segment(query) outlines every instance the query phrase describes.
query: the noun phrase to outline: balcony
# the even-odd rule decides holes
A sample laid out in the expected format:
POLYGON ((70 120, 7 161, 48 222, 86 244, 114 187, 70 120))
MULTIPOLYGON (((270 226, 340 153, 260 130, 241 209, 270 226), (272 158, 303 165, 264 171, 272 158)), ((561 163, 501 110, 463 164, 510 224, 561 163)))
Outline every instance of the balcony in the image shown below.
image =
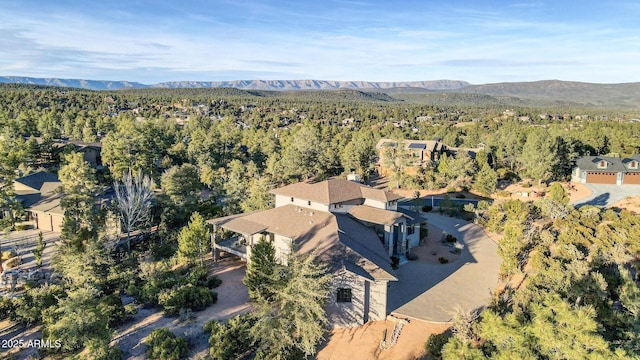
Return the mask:
POLYGON ((239 235, 230 238, 224 239, 219 242, 214 244, 214 247, 219 250, 238 256, 246 261, 248 259, 247 252, 247 241, 243 235, 239 235))

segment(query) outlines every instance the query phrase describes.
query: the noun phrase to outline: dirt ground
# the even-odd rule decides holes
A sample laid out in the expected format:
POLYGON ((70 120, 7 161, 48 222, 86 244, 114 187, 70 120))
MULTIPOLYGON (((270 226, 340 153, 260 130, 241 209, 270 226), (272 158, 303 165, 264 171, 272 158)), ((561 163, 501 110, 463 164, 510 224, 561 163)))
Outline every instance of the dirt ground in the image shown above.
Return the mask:
POLYGON ((631 212, 636 214, 640 214, 640 196, 631 196, 633 197, 628 197, 615 203, 608 207, 612 208, 616 208, 629 210, 631 212))
POLYGON ((389 320, 370 322, 363 326, 355 328, 339 329, 332 331, 327 343, 321 347, 317 356, 317 360, 341 360, 345 359, 354 360, 385 359, 395 360, 418 359, 424 355, 424 344, 431 334, 438 334, 447 330, 451 324, 433 324, 415 320, 411 320, 404 326, 395 346, 384 350, 380 349, 380 345, 386 328, 387 332, 387 343, 395 326, 395 321, 389 320))
POLYGON ((416 261, 431 264, 440 264, 439 258, 445 258, 450 263, 456 261, 460 256, 460 254, 454 254, 450 252, 450 247, 449 247, 441 242, 442 236, 442 230, 429 223, 427 226, 429 230, 428 236, 422 241, 421 245, 412 249, 411 252, 418 256, 416 261))
POLYGON ((571 188, 565 187, 568 191, 570 198, 570 203, 584 199, 588 197, 592 194, 591 190, 583 184, 574 182, 570 182, 571 188))
POLYGON ((110 345, 118 345, 123 351, 123 359, 146 359, 145 352, 147 348, 144 341, 151 331, 158 328, 166 327, 178 336, 185 336, 188 340, 191 351, 189 355, 190 359, 202 359, 208 355, 208 334, 204 333, 203 328, 204 324, 212 319, 225 320, 239 314, 245 313, 251 310, 247 289, 242 283, 245 271, 243 262, 231 258, 227 258, 215 263, 210 263, 210 273, 215 274, 222 280, 222 284, 214 290, 218 293, 218 301, 204 310, 194 313, 196 319, 189 322, 181 322, 179 318, 173 317, 165 317, 161 309, 150 309, 140 308, 137 314, 128 322, 116 329, 110 345))

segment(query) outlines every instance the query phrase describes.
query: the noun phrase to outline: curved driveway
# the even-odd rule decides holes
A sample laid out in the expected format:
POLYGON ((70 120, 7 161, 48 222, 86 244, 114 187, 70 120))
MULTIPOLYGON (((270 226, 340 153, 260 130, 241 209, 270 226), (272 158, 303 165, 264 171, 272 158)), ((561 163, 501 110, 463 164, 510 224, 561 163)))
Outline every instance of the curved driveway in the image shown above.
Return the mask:
POLYGON ((585 205, 605 206, 609 206, 627 197, 640 195, 640 185, 621 185, 599 184, 582 184, 591 190, 592 194, 587 198, 578 200, 572 203, 577 207, 585 205))
POLYGON ((471 311, 485 307, 489 302, 491 293, 497 286, 501 259, 497 254, 497 244, 491 240, 480 226, 461 220, 425 212, 422 216, 431 224, 455 236, 465 244, 459 259, 451 264, 427 264, 411 261, 401 266, 396 272, 399 281, 389 283, 387 312, 395 314, 432 322, 449 322, 452 318, 451 313, 457 309, 471 311))

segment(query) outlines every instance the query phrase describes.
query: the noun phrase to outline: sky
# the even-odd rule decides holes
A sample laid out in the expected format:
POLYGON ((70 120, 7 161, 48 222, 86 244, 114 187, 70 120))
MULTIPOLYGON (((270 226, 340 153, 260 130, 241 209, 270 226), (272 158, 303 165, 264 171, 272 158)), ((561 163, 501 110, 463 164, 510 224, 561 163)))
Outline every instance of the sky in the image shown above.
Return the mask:
POLYGON ((278 0, 148 0, 72 1, 0 0, 0 76, 50 77, 101 80, 124 80, 152 84, 168 81, 285 80, 313 79, 320 80, 386 81, 463 80, 475 84, 553 79, 601 83, 639 82, 640 75, 640 1, 604 1, 488 1, 482 0, 450 1, 278 0))

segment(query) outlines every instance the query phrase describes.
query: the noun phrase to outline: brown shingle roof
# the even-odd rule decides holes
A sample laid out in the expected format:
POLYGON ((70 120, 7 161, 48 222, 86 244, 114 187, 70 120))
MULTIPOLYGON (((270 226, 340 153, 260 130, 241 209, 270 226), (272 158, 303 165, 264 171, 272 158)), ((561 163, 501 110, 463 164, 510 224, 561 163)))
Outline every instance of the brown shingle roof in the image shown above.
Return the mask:
POLYGON ((388 201, 400 199, 401 196, 382 190, 375 189, 344 179, 330 179, 321 182, 315 183, 300 182, 272 190, 271 193, 278 195, 283 195, 305 200, 317 202, 324 204, 331 204, 366 198, 383 201, 388 201))
POLYGON ((350 215, 359 220, 373 223, 378 224, 387 225, 391 225, 397 223, 399 219, 403 218, 403 214, 399 212, 386 210, 375 208, 368 206, 354 206, 349 212, 350 215))
POLYGON ((396 280, 393 274, 389 257, 376 233, 348 216, 313 210, 292 205, 286 205, 271 209, 245 214, 234 215, 223 218, 208 220, 208 222, 232 231, 248 234, 254 234, 261 231, 265 231, 283 236, 294 240, 299 254, 308 254, 314 252, 318 259, 328 264, 333 271, 345 268, 362 276, 374 279, 396 280), (259 228, 263 230, 254 231, 259 228))

